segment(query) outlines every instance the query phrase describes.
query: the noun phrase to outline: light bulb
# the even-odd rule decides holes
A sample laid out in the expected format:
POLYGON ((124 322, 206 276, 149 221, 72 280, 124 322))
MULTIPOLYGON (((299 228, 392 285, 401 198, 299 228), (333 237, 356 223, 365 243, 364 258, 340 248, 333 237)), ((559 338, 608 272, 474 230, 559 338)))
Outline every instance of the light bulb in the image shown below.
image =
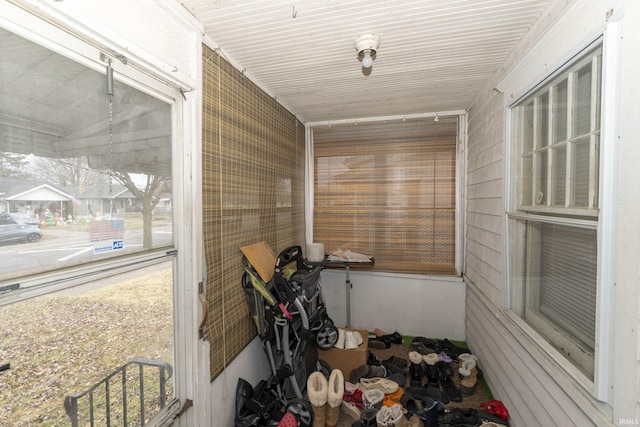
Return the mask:
POLYGON ((371 56, 371 50, 367 49, 368 50, 364 50, 364 55, 362 61, 362 66, 365 68, 369 68, 372 66, 373 60, 371 56))

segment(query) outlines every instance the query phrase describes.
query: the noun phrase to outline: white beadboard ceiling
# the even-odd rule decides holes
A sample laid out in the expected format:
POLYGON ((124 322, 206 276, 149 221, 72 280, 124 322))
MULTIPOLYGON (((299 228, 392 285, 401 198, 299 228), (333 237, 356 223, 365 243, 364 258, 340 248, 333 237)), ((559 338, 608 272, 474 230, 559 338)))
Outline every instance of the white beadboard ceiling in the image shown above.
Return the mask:
POLYGON ((318 122, 439 112, 466 109, 479 92, 502 65, 523 37, 557 0, 244 0, 177 0, 204 25, 206 34, 232 63, 304 122, 318 122), (362 34, 376 34, 382 39, 370 73, 365 74, 357 57, 354 40, 362 34))

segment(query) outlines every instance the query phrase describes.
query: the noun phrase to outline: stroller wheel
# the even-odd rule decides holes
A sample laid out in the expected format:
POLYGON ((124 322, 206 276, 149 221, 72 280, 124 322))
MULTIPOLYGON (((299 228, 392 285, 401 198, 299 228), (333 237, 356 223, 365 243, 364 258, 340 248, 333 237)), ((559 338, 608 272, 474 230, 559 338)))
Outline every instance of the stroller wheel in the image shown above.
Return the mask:
POLYGON ((332 348, 338 340, 338 330, 336 326, 331 322, 325 322, 322 327, 317 333, 316 337, 316 341, 319 347, 324 350, 332 348))
POLYGON ((287 412, 293 413, 299 421, 301 427, 310 427, 313 422, 313 409, 310 404, 306 400, 302 399, 292 399, 287 405, 287 412))

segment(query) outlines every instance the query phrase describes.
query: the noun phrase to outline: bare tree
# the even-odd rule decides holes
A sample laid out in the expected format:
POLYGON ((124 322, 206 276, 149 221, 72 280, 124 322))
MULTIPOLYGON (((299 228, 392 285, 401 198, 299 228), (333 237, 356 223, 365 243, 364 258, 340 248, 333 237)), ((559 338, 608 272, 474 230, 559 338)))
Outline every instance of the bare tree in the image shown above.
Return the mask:
POLYGON ((142 204, 143 228, 143 248, 148 249, 152 248, 152 217, 153 211, 160 201, 160 194, 170 187, 170 178, 156 175, 146 175, 146 182, 144 188, 138 188, 134 182, 130 174, 126 172, 112 171, 113 177, 130 191, 142 204))
POLYGON ((37 157, 34 162, 35 169, 34 174, 44 181, 49 182, 61 186, 87 186, 99 184, 105 184, 109 182, 108 176, 101 172, 90 168, 86 156, 80 156, 80 157, 60 159, 37 157))
POLYGON ((5 178, 13 178, 22 179, 27 178, 28 174, 25 172, 29 162, 26 155, 22 154, 4 152, 0 152, 0 177, 5 178))

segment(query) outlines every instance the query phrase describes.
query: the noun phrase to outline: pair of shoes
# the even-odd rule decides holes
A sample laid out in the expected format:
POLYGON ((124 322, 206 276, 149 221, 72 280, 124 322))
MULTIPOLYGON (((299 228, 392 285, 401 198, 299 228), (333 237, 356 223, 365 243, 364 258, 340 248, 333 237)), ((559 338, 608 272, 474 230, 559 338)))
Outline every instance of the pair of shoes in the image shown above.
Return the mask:
POLYGON ((344 378, 342 372, 338 369, 334 369, 327 380, 321 372, 315 371, 310 374, 307 380, 307 395, 313 411, 313 427, 336 427, 340 413, 340 408, 343 402, 344 390, 344 378))
POLYGON ((405 416, 405 412, 400 404, 395 404, 390 407, 383 406, 378 413, 376 417, 377 426, 380 427, 422 427, 424 426, 420 418, 413 416, 408 420, 405 416))
POLYGON ((438 362, 438 368, 440 372, 439 379, 440 384, 442 389, 443 395, 446 394, 447 398, 451 401, 458 402, 462 402, 462 397, 460 393, 453 380, 453 372, 449 363, 443 362, 438 362))
POLYGON ((442 350, 446 353, 453 359, 458 359, 458 356, 465 353, 469 353, 469 349, 455 345, 446 338, 442 342, 442 350))
POLYGON ((403 375, 407 375, 406 374, 407 361, 405 359, 395 356, 391 356, 390 358, 386 359, 381 362, 383 366, 387 369, 387 374, 399 373, 403 375))
POLYGON ((391 340, 386 336, 380 336, 382 337, 368 338, 368 347, 371 348, 382 349, 386 349, 390 348, 391 344, 391 340))
POLYGON ((429 354, 421 356, 425 366, 424 375, 428 384, 434 387, 439 387, 439 380, 440 372, 438 368, 439 356, 435 353, 429 353, 429 354))
POLYGON ((377 336, 373 338, 369 338, 368 343, 370 348, 390 348, 391 344, 402 344, 402 335, 396 331, 391 334, 377 336))
POLYGON ((335 348, 344 349, 357 349, 364 341, 362 335, 357 331, 352 331, 338 328, 338 338, 334 346, 335 348))
POLYGON ((434 352, 439 354, 443 349, 441 341, 435 339, 431 339, 419 336, 413 338, 412 343, 412 347, 416 347, 415 351, 419 351, 419 349, 424 349, 424 353, 421 352, 421 354, 426 354, 434 352))
POLYGON ((468 427, 477 426, 479 423, 479 418, 475 409, 471 408, 452 408, 450 410, 440 413, 437 418, 438 427, 468 427))
POLYGON ((349 379, 351 383, 359 383, 362 378, 387 377, 387 372, 385 366, 375 366, 364 364, 355 369, 351 371, 349 379))

